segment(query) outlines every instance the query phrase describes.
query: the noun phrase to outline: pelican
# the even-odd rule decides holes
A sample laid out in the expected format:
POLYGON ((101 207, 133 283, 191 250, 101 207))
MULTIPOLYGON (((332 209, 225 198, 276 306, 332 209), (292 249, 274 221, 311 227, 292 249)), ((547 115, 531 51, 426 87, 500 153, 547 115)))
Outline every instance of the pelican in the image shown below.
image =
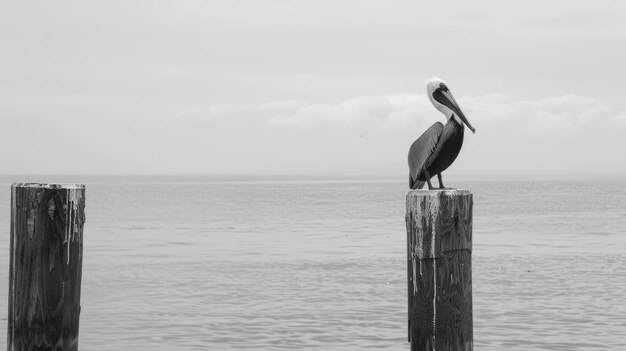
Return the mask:
POLYGON ((427 94, 431 102, 447 119, 445 126, 440 122, 436 122, 411 145, 408 156, 409 173, 409 185, 411 189, 422 189, 424 182, 428 184, 429 189, 433 189, 430 179, 436 174, 439 182, 439 188, 444 189, 441 173, 449 167, 459 154, 463 142, 464 124, 475 134, 475 130, 464 115, 450 91, 446 82, 439 78, 433 78, 427 81, 427 94))

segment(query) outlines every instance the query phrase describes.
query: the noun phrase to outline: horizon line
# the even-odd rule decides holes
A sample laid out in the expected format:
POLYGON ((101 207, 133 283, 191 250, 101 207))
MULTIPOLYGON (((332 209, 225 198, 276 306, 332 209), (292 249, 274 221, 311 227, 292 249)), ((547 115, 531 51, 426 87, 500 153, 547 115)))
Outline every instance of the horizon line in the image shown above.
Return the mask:
MULTIPOLYGON (((0 173, 0 176, 22 176, 26 175, 33 176, 343 176, 392 176, 405 177, 405 174, 395 173, 330 173, 269 173, 261 172, 257 173, 245 172, 238 173, 234 172, 232 173, 0 173)), ((469 173, 445 174, 450 177, 469 176, 539 176, 626 176, 626 173, 612 173, 609 172, 605 173, 469 173)))
MULTIPOLYGON (((81 178, 130 178, 150 180, 165 178, 169 180, 175 178, 190 180, 201 178, 207 178, 220 181, 232 180, 251 181, 255 178, 266 181, 274 179, 293 180, 313 179, 322 180, 374 180, 408 180, 406 175, 394 174, 311 174, 298 174, 234 173, 230 174, 224 173, 217 173, 161 174, 46 174, 0 174, 0 178, 5 181, 10 181, 6 178, 18 178, 10 180, 11 182, 32 181, 39 177, 38 182, 59 182, 62 178, 66 178, 63 182, 74 182, 81 178)), ((622 173, 571 174, 565 173, 546 173, 540 174, 514 173, 506 174, 456 174, 446 175, 446 178, 454 180, 469 180, 474 181, 483 180, 487 181, 492 180, 566 180, 626 179, 626 174, 622 173)))

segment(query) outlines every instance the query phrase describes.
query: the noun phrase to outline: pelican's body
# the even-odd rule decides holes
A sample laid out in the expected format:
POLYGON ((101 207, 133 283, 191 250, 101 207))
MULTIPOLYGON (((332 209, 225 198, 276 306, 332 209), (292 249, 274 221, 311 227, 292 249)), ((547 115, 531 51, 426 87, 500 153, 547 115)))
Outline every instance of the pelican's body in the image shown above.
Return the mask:
POLYGON ((412 144, 409 151, 408 162, 410 173, 409 185, 411 189, 419 189, 423 187, 424 183, 428 183, 429 189, 433 189, 430 178, 437 174, 440 188, 444 188, 442 181, 441 173, 451 165, 458 155, 463 144, 464 130, 464 122, 474 132, 474 128, 470 125, 447 87, 446 83, 440 79, 431 79, 427 85, 427 93, 434 106, 449 119, 445 125, 439 122, 435 123, 412 144))

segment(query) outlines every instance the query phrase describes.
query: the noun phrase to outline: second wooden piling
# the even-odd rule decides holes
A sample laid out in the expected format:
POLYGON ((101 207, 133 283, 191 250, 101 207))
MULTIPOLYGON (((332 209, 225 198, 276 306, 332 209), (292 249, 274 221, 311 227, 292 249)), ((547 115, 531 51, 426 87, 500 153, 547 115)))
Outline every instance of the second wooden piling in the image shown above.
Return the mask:
POLYGON ((84 211, 85 201, 84 185, 69 185, 26 183, 12 185, 11 218, 11 230, 7 342, 9 351, 24 351, 28 350, 49 351, 75 351, 78 347, 78 328, 79 324, 82 265, 84 211))
POLYGON ((445 190, 410 190, 406 198, 407 256, 408 288, 408 332, 412 350, 473 350, 473 340, 471 262, 472 240, 472 213, 473 201, 471 192, 464 190, 447 189, 445 190))

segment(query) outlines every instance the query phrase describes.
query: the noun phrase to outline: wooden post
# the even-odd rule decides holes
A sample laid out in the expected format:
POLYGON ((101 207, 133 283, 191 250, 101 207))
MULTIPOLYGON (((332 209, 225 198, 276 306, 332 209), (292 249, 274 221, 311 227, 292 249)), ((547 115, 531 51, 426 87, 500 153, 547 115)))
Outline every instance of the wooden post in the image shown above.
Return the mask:
POLYGON ((473 201, 471 192, 467 190, 446 189, 442 190, 409 190, 406 200, 407 252, 408 266, 408 335, 412 350, 473 350, 472 292, 471 277, 472 225, 472 213, 473 201))
POLYGON ((85 194, 84 185, 67 185, 26 183, 12 184, 10 261, 9 282, 8 323, 7 343, 9 351, 24 351, 29 350, 46 351, 51 350, 72 351, 78 349, 78 335, 82 263, 85 194))

